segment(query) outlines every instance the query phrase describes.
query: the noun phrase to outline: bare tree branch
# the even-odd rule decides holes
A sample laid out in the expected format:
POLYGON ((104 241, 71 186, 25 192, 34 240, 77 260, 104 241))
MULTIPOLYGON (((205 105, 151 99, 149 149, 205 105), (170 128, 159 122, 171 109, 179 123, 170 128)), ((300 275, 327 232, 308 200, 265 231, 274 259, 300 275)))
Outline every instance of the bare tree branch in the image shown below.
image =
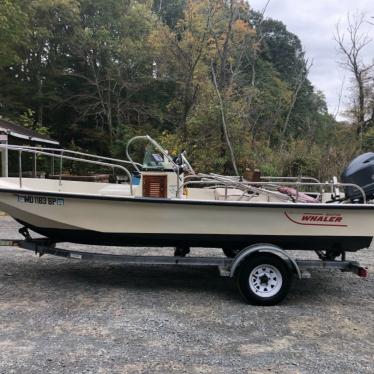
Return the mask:
POLYGON ((341 86, 339 91, 338 100, 338 104, 336 110, 334 114, 335 121, 339 113, 341 105, 342 98, 345 84, 345 75, 342 80, 341 86))
POLYGON ((353 74, 355 84, 357 91, 353 98, 356 108, 352 108, 355 115, 355 119, 358 131, 360 135, 362 144, 362 135, 365 125, 367 94, 367 86, 370 73, 374 67, 374 62, 367 64, 363 61, 362 55, 364 50, 373 40, 367 34, 362 31, 363 26, 366 22, 366 14, 364 13, 347 14, 347 24, 345 32, 341 31, 340 22, 336 26, 336 32, 334 37, 340 52, 343 58, 341 62, 342 66, 353 74))
POLYGON ((238 169, 236 163, 234 152, 231 144, 228 132, 225 113, 224 104, 222 98, 217 81, 217 79, 213 61, 211 63, 211 68, 213 80, 214 85, 218 99, 219 99, 220 107, 222 122, 226 143, 229 149, 232 164, 236 175, 239 175, 238 169))

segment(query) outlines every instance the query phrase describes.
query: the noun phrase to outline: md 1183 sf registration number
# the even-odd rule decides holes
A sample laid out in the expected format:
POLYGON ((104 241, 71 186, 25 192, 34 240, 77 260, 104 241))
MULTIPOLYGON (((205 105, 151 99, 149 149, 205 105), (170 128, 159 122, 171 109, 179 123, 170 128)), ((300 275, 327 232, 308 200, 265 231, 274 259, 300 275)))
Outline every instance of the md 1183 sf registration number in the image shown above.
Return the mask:
POLYGON ((63 206, 64 204, 64 199, 62 198, 50 197, 42 196, 22 195, 17 195, 17 198, 18 202, 23 203, 35 204, 42 205, 46 205, 63 206))

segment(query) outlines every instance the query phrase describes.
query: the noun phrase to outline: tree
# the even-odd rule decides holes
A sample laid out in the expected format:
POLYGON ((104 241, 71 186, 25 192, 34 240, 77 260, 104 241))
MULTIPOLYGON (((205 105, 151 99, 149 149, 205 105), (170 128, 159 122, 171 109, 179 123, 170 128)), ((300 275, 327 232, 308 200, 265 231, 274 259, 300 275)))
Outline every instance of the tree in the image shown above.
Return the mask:
MULTIPOLYGON (((357 142, 349 137, 350 126, 339 127, 327 111, 325 98, 314 89, 308 78, 307 61, 300 40, 281 22, 265 18, 264 14, 253 12, 245 0, 1 0, 0 8, 0 115, 46 131, 68 147, 123 157, 125 141, 134 135, 148 133, 166 145, 173 154, 185 148, 198 170, 240 175, 246 167, 261 167, 267 174, 310 172, 317 167, 316 176, 328 174, 323 162, 325 157, 340 167, 357 149, 357 142)), ((369 127, 374 100, 372 84, 365 84, 365 128, 369 127)), ((364 139, 369 146, 372 133, 364 139)))
POLYGON ((364 49, 370 44, 372 40, 367 34, 363 32, 363 26, 366 21, 366 15, 363 13, 348 14, 346 32, 342 32, 338 22, 336 29, 335 39, 342 57, 341 65, 352 74, 354 82, 355 91, 352 98, 353 104, 350 111, 353 115, 362 143, 362 134, 366 127, 373 120, 372 113, 368 119, 367 112, 367 108, 370 95, 370 82, 372 78, 371 74, 373 73, 374 63, 366 63, 363 58, 364 49))
POLYGON ((153 9, 160 17, 165 24, 173 30, 179 22, 183 17, 186 6, 187 0, 154 0, 153 9))
POLYGON ((188 118, 198 98, 200 89, 206 78, 206 67, 204 63, 207 53, 209 34, 209 30, 210 8, 208 0, 187 0, 182 17, 180 18, 172 30, 166 25, 162 25, 154 30, 152 37, 153 45, 157 47, 157 52, 154 57, 155 65, 157 67, 156 80, 172 80, 175 85, 174 97, 170 105, 171 112, 174 112, 169 117, 170 121, 174 122, 175 126, 181 134, 186 140, 188 136, 187 125, 188 118))
POLYGON ((211 65, 211 72, 215 89, 219 103, 222 125, 222 144, 226 143, 233 170, 237 176, 239 173, 234 150, 230 137, 227 116, 229 101, 238 101, 232 96, 233 92, 240 90, 239 86, 243 86, 242 77, 242 71, 243 67, 250 57, 250 52, 254 47, 254 40, 255 32, 248 18, 249 8, 245 3, 235 0, 221 1, 211 10, 212 17, 209 21, 210 30, 210 34, 213 41, 211 65))
POLYGON ((147 3, 135 2, 124 3, 116 0, 106 1, 100 1, 84 0, 81 5, 81 14, 80 41, 75 47, 74 51, 77 61, 77 66, 68 74, 81 80, 84 90, 71 98, 82 114, 82 119, 91 118, 106 130, 112 141, 117 126, 134 114, 138 116, 146 115, 146 107, 138 105, 134 99, 144 85, 152 79, 152 61, 150 51, 151 47, 146 41, 155 20, 147 3))
POLYGON ((59 71, 66 63, 66 57, 68 53, 67 42, 71 34, 72 22, 77 9, 75 1, 71 0, 39 0, 31 2, 20 2, 23 6, 24 14, 28 16, 23 18, 23 24, 19 33, 27 35, 26 39, 14 41, 13 49, 17 50, 18 57, 11 65, 3 67, 0 72, 4 84, 2 88, 4 111, 17 115, 21 115, 30 109, 36 114, 35 120, 43 126, 46 107, 51 105, 59 94, 55 82, 59 71))
POLYGON ((300 39, 294 34, 288 31, 286 27, 282 22, 271 19, 262 20, 262 18, 257 15, 256 24, 259 25, 261 21, 261 32, 263 36, 262 51, 262 58, 272 63, 274 67, 280 74, 282 78, 289 83, 291 87, 296 85, 299 80, 299 75, 301 71, 306 70, 305 56, 300 39))
POLYGON ((18 0, 2 0, 0 3, 0 67, 9 66, 16 62, 20 61, 19 51, 18 47, 26 41, 28 37, 28 30, 23 27, 23 26, 27 19, 27 14, 22 11, 22 2, 18 0))

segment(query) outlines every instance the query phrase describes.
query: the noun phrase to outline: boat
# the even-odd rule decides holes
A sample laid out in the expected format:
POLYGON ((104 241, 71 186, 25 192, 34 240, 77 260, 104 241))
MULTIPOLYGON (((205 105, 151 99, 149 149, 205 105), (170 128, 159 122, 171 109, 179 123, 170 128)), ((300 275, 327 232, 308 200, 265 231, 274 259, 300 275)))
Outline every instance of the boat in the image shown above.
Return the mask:
POLYGON ((374 217, 374 153, 359 156, 349 164, 342 174, 342 183, 335 177, 324 183, 309 177, 261 177, 258 172, 246 173, 242 176, 196 173, 183 152, 174 158, 158 143, 149 136, 136 136, 127 143, 126 159, 116 159, 56 148, 30 147, 0 144, 4 151, 18 153, 18 177, 0 177, 0 210, 6 212, 23 226, 19 231, 25 240, 0 239, 0 245, 15 246, 32 251, 41 256, 45 254, 80 260, 118 262, 122 264, 218 267, 221 276, 235 278, 240 293, 247 302, 258 305, 275 305, 284 299, 289 291, 293 278, 309 278, 311 269, 336 269, 366 278, 369 272, 357 262, 346 260, 346 252, 353 252, 370 246, 373 237, 374 217), (109 246, 145 246, 176 247, 174 256, 160 256, 117 254, 63 249, 56 246, 60 242, 68 242, 109 246), (112 183, 103 179, 63 175, 68 163, 84 163, 96 168, 110 168, 115 175, 112 183), (186 256, 192 247, 221 247, 226 256, 186 256), (135 162, 130 154, 130 148, 135 141, 147 142, 142 163, 135 162), (314 250, 320 260, 293 258, 287 250, 314 250), (33 173, 23 172, 25 153, 33 156, 33 173), (38 171, 37 162, 50 160, 50 173, 38 171), (41 234, 43 238, 36 238, 29 230, 41 234))
MULTIPOLYGON (((161 145, 149 136, 137 136, 128 142, 125 160, 115 159, 55 148, 27 147, 11 145, 0 145, 18 154, 18 177, 0 177, 0 210, 4 211, 26 228, 50 239, 52 243, 65 242, 111 246, 204 247, 223 248, 227 255, 233 256, 242 249, 256 243, 267 243, 291 250, 313 250, 324 254, 325 258, 333 259, 347 251, 355 251, 369 247, 374 235, 374 207, 370 188, 353 180, 338 182, 336 178, 323 183, 313 178, 276 178, 264 177, 257 181, 238 176, 196 173, 188 161, 184 152, 173 158, 161 145), (90 182, 62 179, 63 164, 67 162, 81 162, 100 168, 108 168, 124 175, 128 181, 119 183, 90 182), (23 174, 22 163, 25 154, 31 154, 36 158, 50 159, 60 167, 58 179, 43 177, 26 178, 23 174), (143 163, 134 162, 130 152, 135 142, 146 142, 146 146, 143 163)), ((347 178, 355 174, 351 171, 347 178)))

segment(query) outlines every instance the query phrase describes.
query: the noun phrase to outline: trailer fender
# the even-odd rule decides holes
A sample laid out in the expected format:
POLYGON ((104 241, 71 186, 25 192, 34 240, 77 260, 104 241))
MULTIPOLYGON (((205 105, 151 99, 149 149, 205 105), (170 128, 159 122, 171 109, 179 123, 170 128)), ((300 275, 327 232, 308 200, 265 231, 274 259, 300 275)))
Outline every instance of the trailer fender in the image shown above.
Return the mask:
POLYGON ((272 244, 268 244, 264 243, 265 244, 255 244, 245 248, 239 252, 233 260, 230 270, 230 277, 234 277, 236 271, 242 262, 242 261, 251 256, 257 253, 269 253, 274 255, 280 258, 286 262, 289 267, 296 273, 299 279, 303 278, 302 277, 301 271, 297 263, 289 254, 279 247, 272 244))

